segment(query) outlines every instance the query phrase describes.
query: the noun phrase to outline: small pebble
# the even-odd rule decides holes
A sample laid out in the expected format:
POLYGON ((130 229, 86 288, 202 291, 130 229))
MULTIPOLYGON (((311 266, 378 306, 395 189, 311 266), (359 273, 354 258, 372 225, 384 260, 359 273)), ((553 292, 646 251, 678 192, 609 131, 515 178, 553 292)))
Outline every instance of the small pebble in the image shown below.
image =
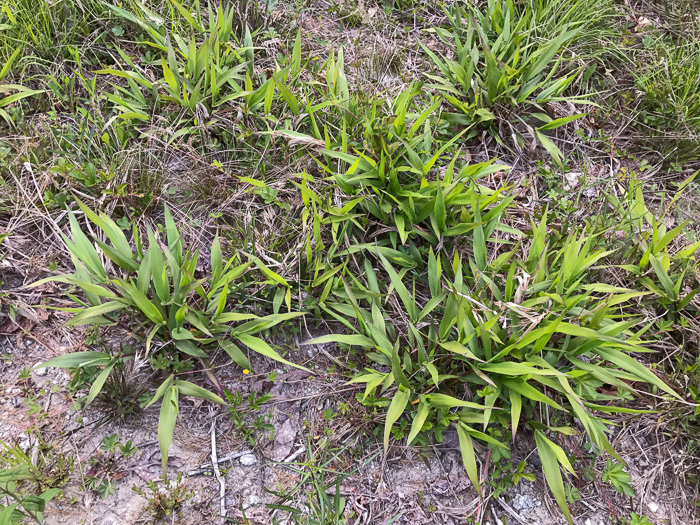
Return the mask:
POLYGON ((34 368, 34 373, 38 376, 43 376, 47 375, 48 371, 48 368, 46 367, 42 367, 40 368, 34 368))
POLYGON ((7 404, 10 408, 19 408, 21 407, 23 403, 21 398, 17 397, 13 397, 8 399, 7 404))
POLYGON ((250 466, 254 465, 257 461, 257 459, 255 455, 251 454, 247 454, 243 456, 241 456, 240 461, 241 465, 246 466, 250 466))
POLYGON ((659 508, 659 505, 656 503, 652 501, 651 501, 647 503, 647 505, 650 511, 653 513, 657 512, 659 508))
POLYGON ((515 510, 520 511, 532 508, 536 505, 527 495, 517 494, 513 500, 512 505, 515 510))
POLYGON ((247 509, 248 508, 259 505, 263 502, 262 501, 258 496, 254 495, 250 495, 247 499, 243 506, 247 509))

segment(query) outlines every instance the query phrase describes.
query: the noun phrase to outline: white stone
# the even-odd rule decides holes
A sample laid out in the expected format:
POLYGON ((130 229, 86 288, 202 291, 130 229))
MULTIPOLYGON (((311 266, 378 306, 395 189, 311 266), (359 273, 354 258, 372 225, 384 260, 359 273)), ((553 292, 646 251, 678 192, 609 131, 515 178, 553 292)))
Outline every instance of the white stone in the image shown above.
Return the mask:
POLYGON ((31 446, 31 442, 29 438, 25 436, 20 440, 19 445, 23 452, 27 452, 31 446))
POLYGON ((247 454, 245 455, 240 457, 240 461, 241 465, 246 466, 250 466, 254 465, 257 461, 257 459, 255 455, 251 454, 247 454))
POLYGON ((262 502, 261 498, 255 495, 250 495, 246 500, 244 504, 244 508, 249 508, 255 506, 260 505, 262 502))
POLYGON ((652 501, 651 501, 647 503, 647 505, 650 511, 653 513, 657 512, 659 508, 659 505, 656 503, 652 501))
POLYGON ((570 172, 563 175, 565 180, 564 185, 565 189, 572 189, 576 188, 579 184, 579 180, 582 174, 578 172, 570 172))
POLYGON ((40 368, 36 368, 34 369, 34 373, 38 376, 43 376, 47 375, 48 371, 48 368, 46 367, 42 367, 40 368))

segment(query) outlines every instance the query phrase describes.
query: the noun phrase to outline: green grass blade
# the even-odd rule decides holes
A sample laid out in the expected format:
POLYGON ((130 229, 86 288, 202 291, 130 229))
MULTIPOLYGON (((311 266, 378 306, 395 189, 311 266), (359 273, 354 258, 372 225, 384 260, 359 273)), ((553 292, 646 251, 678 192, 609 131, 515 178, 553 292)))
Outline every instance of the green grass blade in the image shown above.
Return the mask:
POLYGON ((554 447, 560 448, 543 435, 542 431, 536 430, 535 436, 538 452, 545 477, 559 507, 561 509, 569 524, 574 525, 571 516, 566 500, 565 490, 557 456, 554 451, 554 447))
POLYGON ((377 255, 379 256, 385 269, 389 275, 392 285, 401 299, 411 320, 415 323, 418 319, 418 313, 417 308, 412 296, 403 283, 401 279, 389 262, 379 250, 376 250, 377 255))

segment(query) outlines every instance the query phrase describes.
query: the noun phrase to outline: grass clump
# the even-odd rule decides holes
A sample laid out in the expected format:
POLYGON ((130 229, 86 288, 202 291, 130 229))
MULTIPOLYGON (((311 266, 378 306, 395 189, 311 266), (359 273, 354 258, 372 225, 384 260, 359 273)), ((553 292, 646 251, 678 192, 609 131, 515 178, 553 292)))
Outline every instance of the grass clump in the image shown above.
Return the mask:
MULTIPOLYGON (((167 208, 165 214, 167 245, 161 244, 152 230, 148 230, 148 247, 144 248, 137 230, 133 232, 134 251, 121 229, 106 215, 98 216, 78 200, 83 213, 112 242, 111 246, 96 238, 96 242, 113 263, 109 274, 93 245, 84 233, 73 214, 69 214, 73 240, 65 238, 75 264, 75 274, 50 277, 37 282, 34 287, 49 282, 61 282, 72 285, 82 290, 88 302, 83 308, 67 310, 77 313, 66 324, 70 326, 97 325, 118 325, 122 313, 127 315, 131 333, 146 345, 140 357, 147 357, 152 368, 161 371, 163 379, 151 398, 145 404, 145 408, 158 401, 163 402, 158 430, 164 470, 178 412, 179 394, 203 398, 224 405, 223 390, 211 366, 212 352, 223 348, 242 369, 250 369, 249 360, 238 345, 244 345, 256 352, 286 364, 292 365, 264 341, 255 335, 279 323, 303 315, 297 312, 281 313, 260 317, 252 313, 227 311, 227 302, 240 293, 245 295, 246 281, 234 284, 254 263, 271 280, 288 288, 286 281, 263 265, 256 257, 248 256, 245 262, 232 258, 224 264, 217 236, 211 250, 211 276, 202 278, 195 277, 200 251, 185 251, 175 223, 167 208), (214 386, 214 393, 182 378, 198 364, 214 386), (234 328, 228 324, 246 321, 234 328)), ((88 351, 52 358, 41 365, 72 368, 103 366, 102 372, 95 378, 85 402, 87 406, 99 395, 113 370, 124 366, 123 361, 135 358, 135 353, 112 355, 107 352, 88 351)), ((287 307, 291 308, 290 295, 282 293, 277 309, 285 299, 287 307)))
MULTIPOLYGON (((496 140, 501 141, 501 125, 506 124, 515 141, 515 148, 521 148, 526 144, 520 124, 525 122, 530 136, 528 140, 538 140, 559 163, 562 153, 543 132, 580 118, 582 113, 561 119, 552 119, 543 106, 549 102, 587 103, 586 96, 564 96, 565 91, 577 77, 581 70, 566 71, 564 51, 584 29, 583 23, 568 24, 568 15, 543 38, 539 26, 557 13, 555 3, 540 3, 537 9, 507 0, 489 0, 483 12, 476 9, 461 7, 458 3, 447 15, 450 23, 448 28, 435 28, 438 35, 456 55, 456 61, 442 58, 423 45, 424 50, 438 68, 440 75, 426 75, 435 82, 430 86, 442 92, 454 111, 444 116, 449 123, 470 128, 487 127, 496 140)), ((472 129, 470 136, 477 136, 477 129, 472 129)))
POLYGON ((648 45, 652 46, 652 58, 654 66, 635 75, 635 85, 642 95, 639 120, 643 131, 652 141, 662 141, 664 153, 672 154, 674 158, 690 158, 697 153, 700 142, 700 87, 696 81, 700 76, 700 46, 696 38, 675 43, 661 42, 654 44, 650 40, 648 45))
POLYGON ((559 466, 574 473, 562 449, 544 434, 553 427, 565 434, 576 431, 563 422, 573 416, 599 454, 605 452, 621 460, 606 438, 605 420, 595 413, 629 413, 629 408, 613 405, 634 392, 624 380, 633 377, 638 384, 646 383, 678 399, 679 395, 628 353, 640 350, 643 341, 632 331, 636 320, 618 321, 634 316, 634 301, 648 293, 597 283, 590 269, 613 252, 597 247, 593 236, 548 232, 546 211, 538 223, 533 223, 525 260, 516 259, 517 248, 487 262, 487 238, 482 225, 472 228, 473 258, 455 256, 451 264, 429 251, 426 273, 405 266, 399 274, 379 248, 367 247, 363 275, 351 275, 352 281, 336 291, 337 303, 326 300, 326 306, 335 319, 354 318, 358 328, 345 323, 354 335, 323 336, 308 343, 335 342, 363 347, 373 365, 352 381, 367 385, 361 402, 389 398, 383 444, 387 448, 396 423, 405 416, 411 424, 406 443, 440 441, 445 430, 456 427, 467 473, 479 492, 481 488, 472 441, 478 439, 494 451, 505 448, 523 425, 533 430, 547 480, 563 512, 569 518, 559 466), (372 251, 383 269, 384 280, 373 271, 372 251), (617 397, 599 393, 604 384, 617 390, 617 397), (396 303, 388 300, 386 286, 397 295, 396 303))

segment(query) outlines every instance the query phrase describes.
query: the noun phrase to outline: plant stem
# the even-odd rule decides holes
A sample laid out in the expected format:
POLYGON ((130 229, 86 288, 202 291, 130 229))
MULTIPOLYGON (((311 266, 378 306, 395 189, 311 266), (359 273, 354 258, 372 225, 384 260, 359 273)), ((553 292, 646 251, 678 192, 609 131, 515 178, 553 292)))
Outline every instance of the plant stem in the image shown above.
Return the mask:
POLYGON ((22 502, 18 496, 14 493, 1 486, 0 487, 0 493, 15 500, 23 508, 24 512, 38 524, 43 525, 43 520, 38 517, 34 512, 27 509, 22 506, 22 502))

